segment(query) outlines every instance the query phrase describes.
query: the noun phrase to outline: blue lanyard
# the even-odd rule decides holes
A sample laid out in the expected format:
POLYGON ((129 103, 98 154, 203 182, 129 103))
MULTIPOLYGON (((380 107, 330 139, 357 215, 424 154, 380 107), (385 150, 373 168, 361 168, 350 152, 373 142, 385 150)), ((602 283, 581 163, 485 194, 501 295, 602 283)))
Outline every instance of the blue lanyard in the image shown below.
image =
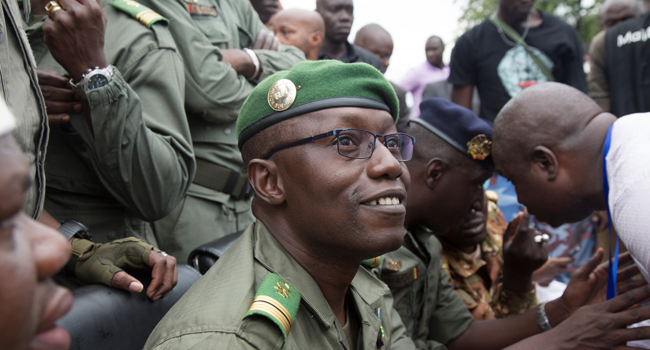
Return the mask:
POLYGON ((609 240, 610 244, 609 251, 609 266, 608 273, 607 296, 608 301, 616 296, 617 276, 619 257, 619 240, 617 236, 613 262, 612 264, 612 252, 611 248, 612 234, 612 220, 609 202, 609 188, 607 174, 607 169, 606 158, 610 148, 613 125, 612 123, 608 131, 603 150, 603 185, 607 208, 609 232, 609 240))

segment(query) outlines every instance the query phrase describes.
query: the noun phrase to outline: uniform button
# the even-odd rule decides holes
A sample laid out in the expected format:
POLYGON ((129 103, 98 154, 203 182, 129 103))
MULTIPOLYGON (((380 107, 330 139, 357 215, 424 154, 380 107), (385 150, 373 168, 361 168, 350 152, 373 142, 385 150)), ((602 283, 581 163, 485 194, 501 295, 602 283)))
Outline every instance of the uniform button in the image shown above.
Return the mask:
POLYGON ((224 131, 224 132, 226 135, 230 135, 231 134, 231 130, 230 128, 226 128, 224 131))
POLYGON ((42 152, 40 149, 37 154, 37 161, 43 160, 42 159, 42 152))
POLYGON ((93 93, 92 91, 89 97, 90 100, 94 102, 98 101, 100 97, 99 98, 99 93, 95 91, 93 93))

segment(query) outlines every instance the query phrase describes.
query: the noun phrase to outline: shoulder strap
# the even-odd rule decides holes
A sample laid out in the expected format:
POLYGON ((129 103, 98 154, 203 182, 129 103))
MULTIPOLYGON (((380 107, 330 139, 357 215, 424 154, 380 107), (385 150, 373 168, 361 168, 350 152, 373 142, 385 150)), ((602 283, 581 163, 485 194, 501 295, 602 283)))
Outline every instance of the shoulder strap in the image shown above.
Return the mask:
POLYGON ((130 15, 143 24, 149 28, 154 24, 162 20, 166 25, 170 21, 157 13, 145 6, 133 0, 115 0, 110 4, 114 7, 130 15))
POLYGON ((259 315, 267 318, 277 325, 283 334, 285 342, 297 313, 301 299, 301 295, 296 288, 287 282, 277 274, 268 273, 264 278, 247 313, 245 314, 244 319, 253 315, 259 315))
POLYGON ((381 256, 369 259, 367 259, 362 261, 362 265, 363 265, 370 268, 374 268, 380 265, 381 260, 381 256))
POLYGON ((547 66, 543 63, 539 57, 532 52, 527 44, 521 37, 513 28, 496 16, 496 13, 493 13, 490 17, 490 21, 498 28, 502 29, 505 34, 512 40, 521 45, 546 77, 548 81, 555 81, 554 77, 547 66))

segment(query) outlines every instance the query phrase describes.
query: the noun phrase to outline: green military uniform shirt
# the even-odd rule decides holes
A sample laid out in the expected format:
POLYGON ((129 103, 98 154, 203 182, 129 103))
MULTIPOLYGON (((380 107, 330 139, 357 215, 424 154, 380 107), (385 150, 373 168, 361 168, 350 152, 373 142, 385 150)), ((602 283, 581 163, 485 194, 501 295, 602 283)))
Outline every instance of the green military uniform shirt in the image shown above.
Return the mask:
MULTIPOLYGON (((112 81, 106 86, 90 91, 88 97, 94 133, 87 124, 83 113, 71 115, 70 123, 52 127, 46 167, 47 189, 45 209, 57 219, 76 219, 88 226, 95 241, 100 243, 131 236, 142 239, 157 246, 149 221, 158 219, 169 213, 183 198, 192 178, 195 168, 190 134, 183 107, 184 84, 183 63, 170 34, 164 24, 158 23, 149 28, 130 15, 113 7, 109 1, 101 1, 107 20, 104 49, 107 61, 115 67, 112 81)), ((66 74, 62 67, 54 60, 43 41, 42 20, 28 28, 28 36, 40 69, 56 71, 61 74, 66 74)))
POLYGON ((407 329, 407 333, 414 341, 418 349, 446 349, 445 345, 466 331, 474 319, 463 302, 455 292, 449 281, 447 273, 443 270, 441 257, 442 247, 438 239, 427 228, 420 227, 412 233, 407 231, 402 247, 395 251, 382 256, 380 266, 373 270, 389 287, 394 298, 394 307, 399 314, 407 329))
MULTIPOLYGON (((235 123, 241 106, 256 84, 233 70, 230 64, 222 61, 221 49, 240 49, 252 46, 259 30, 266 29, 248 0, 142 0, 141 2, 170 20, 169 28, 184 60, 186 82, 185 105, 198 165, 197 174, 185 200, 170 216, 155 224, 156 234, 162 249, 184 261, 195 247, 230 233, 243 231, 254 219, 250 209, 250 199, 238 199, 217 188, 226 184, 230 175, 222 174, 224 170, 232 175, 232 183, 236 183, 239 190, 247 182, 244 173, 242 157, 238 149, 235 123), (218 174, 215 166, 223 171, 218 174)), ((304 53, 293 47, 282 47, 282 52, 255 50, 262 69, 259 81, 280 70, 288 70, 296 63, 304 59, 304 53)))
MULTIPOLYGON (((145 350, 157 350, 278 349, 296 350, 315 349, 349 349, 345 333, 314 279, 278 242, 261 222, 257 221, 249 227, 208 272, 179 300, 158 325, 150 336, 145 346, 145 350), (250 317, 242 320, 249 309, 262 282, 269 273, 275 274, 292 286, 290 297, 300 294, 301 300, 286 339, 277 324, 265 317, 250 317)), ((392 300, 386 286, 361 267, 349 287, 349 302, 359 321, 356 349, 414 349, 414 344, 404 333, 405 329, 398 315, 392 311, 392 300), (384 335, 383 344, 381 340, 382 329, 384 335), (381 321, 377 314, 382 314, 381 321)))
POLYGON ((513 292, 503 288, 503 264, 502 247, 503 235, 508 225, 507 221, 496 205, 491 199, 488 203, 488 212, 486 225, 487 237, 477 248, 480 253, 480 258, 476 258, 447 243, 443 240, 443 250, 442 255, 443 267, 449 276, 451 284, 456 292, 465 303, 476 320, 486 320, 507 317, 523 313, 537 305, 535 289, 522 293, 513 292))
POLYGON ((21 13, 15 0, 3 0, 0 14, 0 79, 2 86, 1 93, 8 107, 16 117, 17 125, 13 133, 28 161, 30 169, 30 176, 35 183, 27 190, 23 207, 26 214, 37 220, 42 210, 45 199, 45 176, 44 167, 49 131, 43 97, 38 84, 35 62, 23 29, 21 13))

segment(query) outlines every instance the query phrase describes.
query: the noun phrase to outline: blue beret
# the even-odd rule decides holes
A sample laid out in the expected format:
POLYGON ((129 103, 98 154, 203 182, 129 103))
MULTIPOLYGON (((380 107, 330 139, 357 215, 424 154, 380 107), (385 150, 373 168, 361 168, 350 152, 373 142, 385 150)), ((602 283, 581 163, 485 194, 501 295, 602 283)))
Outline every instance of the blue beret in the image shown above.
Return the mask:
POLYGON ((410 120, 413 123, 417 123, 433 133, 467 156, 488 169, 494 172, 494 165, 491 154, 492 138, 492 128, 487 122, 475 115, 472 111, 441 98, 430 98, 421 102, 420 107, 420 114, 419 118, 410 120))

